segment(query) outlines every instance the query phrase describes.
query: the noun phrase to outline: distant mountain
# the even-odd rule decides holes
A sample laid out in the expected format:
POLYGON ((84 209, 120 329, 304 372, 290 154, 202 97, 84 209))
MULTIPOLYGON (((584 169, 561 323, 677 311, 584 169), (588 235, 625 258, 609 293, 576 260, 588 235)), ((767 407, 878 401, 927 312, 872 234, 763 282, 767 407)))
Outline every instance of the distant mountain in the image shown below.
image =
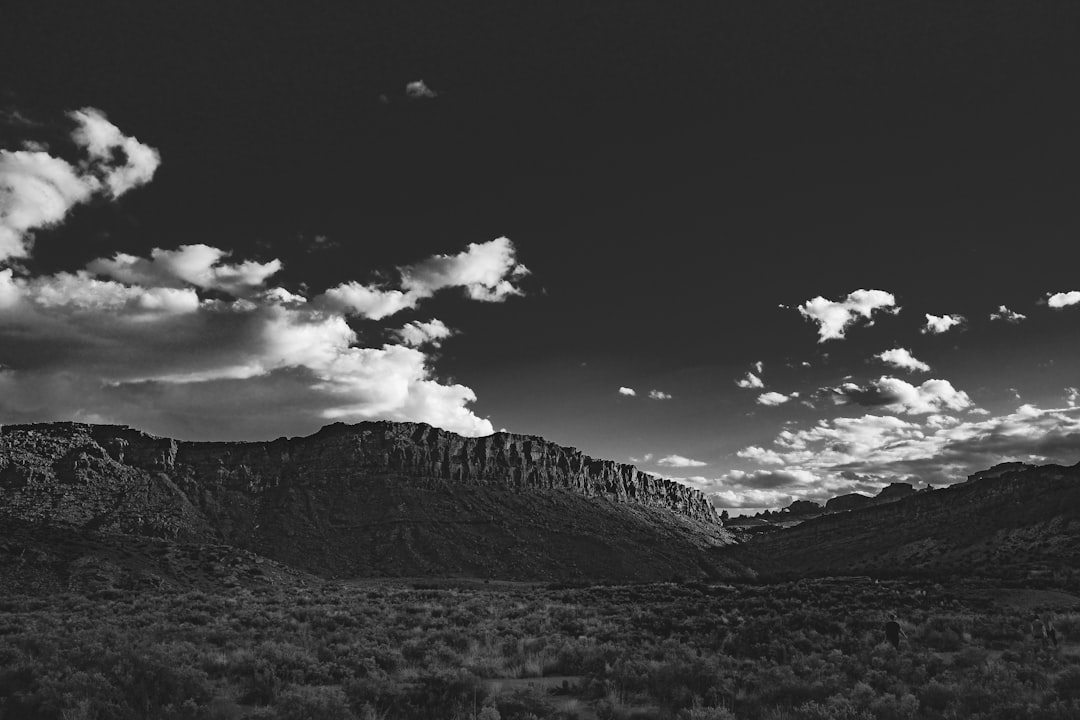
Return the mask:
POLYGON ((787 529, 757 535, 737 548, 718 553, 750 565, 766 576, 799 576, 825 574, 977 575, 1027 583, 1041 581, 1080 588, 1080 464, 1070 467, 1011 464, 972 475, 968 482, 936 490, 914 493, 900 488, 887 493, 901 499, 819 516, 787 529))
POLYGON ((267 557, 298 570, 329 577, 390 576, 466 576, 517 579, 583 580, 727 577, 741 571, 733 563, 705 551, 733 542, 704 495, 694 489, 642 473, 631 466, 595 459, 536 437, 504 433, 469 439, 424 424, 372 422, 329 425, 312 436, 245 443, 182 442, 119 426, 62 423, 0 427, 0 540, 5 526, 71 528, 71 537, 149 537, 180 544, 228 546, 267 557))

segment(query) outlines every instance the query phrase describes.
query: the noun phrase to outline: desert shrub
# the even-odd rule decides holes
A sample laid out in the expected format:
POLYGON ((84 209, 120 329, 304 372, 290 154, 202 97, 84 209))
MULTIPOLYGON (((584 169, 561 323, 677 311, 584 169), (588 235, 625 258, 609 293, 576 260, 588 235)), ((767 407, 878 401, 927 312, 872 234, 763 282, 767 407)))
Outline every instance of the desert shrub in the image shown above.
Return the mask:
POLYGON ((277 715, 280 720, 356 720, 356 716, 351 711, 347 697, 339 686, 291 686, 281 692, 275 705, 277 715))

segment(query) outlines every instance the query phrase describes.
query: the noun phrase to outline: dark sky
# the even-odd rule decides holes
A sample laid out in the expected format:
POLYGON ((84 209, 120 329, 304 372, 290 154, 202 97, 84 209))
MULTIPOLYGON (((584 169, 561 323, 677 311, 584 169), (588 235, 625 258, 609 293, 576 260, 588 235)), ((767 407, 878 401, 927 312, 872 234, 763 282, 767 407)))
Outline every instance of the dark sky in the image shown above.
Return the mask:
MULTIPOLYGON (((22 300, 0 310, 0 384, 21 388, 0 399, 0 422, 75 418, 127 423, 176 436, 253 438, 309 433, 331 419, 414 418, 473 433, 490 427, 537 435, 697 484, 724 504, 756 507, 876 487, 891 481, 946 483, 1001 460, 1076 462, 1080 457, 1075 389, 1080 305, 1049 297, 1076 290, 1080 148, 1080 7, 1070 2, 620 2, 335 3, 323 9, 299 3, 20 3, 6 11, 0 74, 8 173, 18 151, 49 153, 101 182, 107 165, 85 166, 87 147, 70 143, 71 111, 93 107, 116 128, 161 154, 154 176, 128 191, 72 200, 61 220, 18 230, 22 251, 0 261, 22 300), (513 248, 501 271, 523 264, 530 272, 480 302, 464 276, 419 290, 414 303, 380 318, 317 299, 342 283, 405 290, 399 267, 423 272, 504 236, 513 248), (280 286, 317 311, 275 316, 255 289, 214 281, 110 274, 92 261, 193 245, 223 250, 219 265, 281 262, 258 290, 280 286), (347 321, 354 349, 405 343, 392 330, 436 317, 454 332, 441 345, 419 344, 408 357, 352 353, 339 345, 347 321), (893 298, 825 340, 808 302, 835 311, 858 290, 877 290, 893 298), (134 294, 156 283, 212 304, 161 325, 134 294), (900 367, 873 356, 897 348, 931 368, 900 367), (965 318, 945 333, 926 332, 926 313, 965 318), (332 334, 337 360, 302 355, 332 334), (405 87, 422 79, 430 97, 410 97, 405 87), (471 387, 476 401, 433 388, 471 387), (1026 318, 990 320, 1002 305, 1026 318), (762 387, 736 386, 752 370, 762 387)), ((457 274, 479 258, 469 255, 452 266, 457 274)))

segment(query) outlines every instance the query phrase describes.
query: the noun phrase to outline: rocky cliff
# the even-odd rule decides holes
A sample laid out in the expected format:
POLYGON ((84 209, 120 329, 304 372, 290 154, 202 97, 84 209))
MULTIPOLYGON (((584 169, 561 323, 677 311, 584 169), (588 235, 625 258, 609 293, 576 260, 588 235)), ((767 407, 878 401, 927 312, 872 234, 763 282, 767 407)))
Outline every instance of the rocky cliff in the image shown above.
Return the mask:
POLYGON ((227 543, 326 574, 424 574, 446 567, 458 572, 479 574, 512 563, 496 574, 526 577, 529 565, 559 568, 580 564, 562 557, 588 545, 620 569, 615 574, 635 575, 633 552, 663 539, 672 547, 659 550, 668 560, 655 562, 657 572, 669 562, 676 547, 722 544, 728 540, 710 503, 699 491, 640 472, 631 466, 594 458, 536 437, 504 433, 470 439, 423 424, 370 422, 328 425, 313 436, 244 443, 186 442, 157 437, 123 426, 62 423, 0 427, 0 515, 39 522, 72 524, 84 529, 154 536, 190 542, 227 543), (458 557, 463 547, 471 560, 458 557))

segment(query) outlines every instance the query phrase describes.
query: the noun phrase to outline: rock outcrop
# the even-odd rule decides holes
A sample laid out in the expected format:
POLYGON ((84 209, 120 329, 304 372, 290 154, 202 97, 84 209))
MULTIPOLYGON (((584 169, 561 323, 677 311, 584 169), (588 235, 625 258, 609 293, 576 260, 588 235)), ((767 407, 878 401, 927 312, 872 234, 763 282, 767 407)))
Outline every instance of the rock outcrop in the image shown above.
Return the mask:
MULTIPOLYGON (((125 426, 62 423, 0 427, 0 515, 36 522, 65 523, 84 529, 158 537, 187 542, 226 543, 325 574, 424 574, 444 567, 484 575, 492 566, 486 559, 510 544, 522 552, 516 565, 495 574, 526 577, 529 561, 557 568, 565 559, 534 552, 539 541, 555 548, 565 538, 588 538, 621 558, 663 537, 676 545, 721 544, 729 540, 712 506, 700 491, 637 471, 633 466, 597 459, 533 436, 502 433, 470 439, 423 424, 369 421, 355 425, 333 424, 310 436, 261 442, 187 442, 153 436, 125 426), (455 542, 477 557, 467 563, 447 547, 455 542)), ((633 576, 631 558, 620 559, 620 574, 633 576)), ((575 551, 573 542, 566 540, 566 554, 575 551)))

